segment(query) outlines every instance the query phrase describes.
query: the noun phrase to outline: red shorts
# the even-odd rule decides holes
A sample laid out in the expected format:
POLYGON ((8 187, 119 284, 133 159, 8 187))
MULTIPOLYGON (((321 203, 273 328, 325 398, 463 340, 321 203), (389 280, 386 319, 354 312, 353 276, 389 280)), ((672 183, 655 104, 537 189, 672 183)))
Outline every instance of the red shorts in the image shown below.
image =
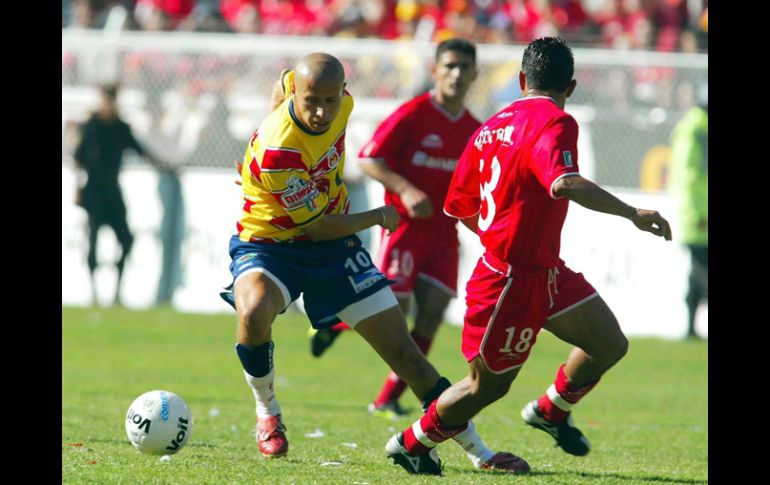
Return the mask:
POLYGON ((598 294, 580 273, 575 273, 564 265, 530 275, 511 276, 507 263, 500 261, 487 253, 479 261, 467 286, 466 309, 462 339, 462 351, 469 362, 481 355, 487 367, 494 373, 500 374, 522 366, 527 360, 538 333, 548 320, 565 313, 598 294))
POLYGON ((456 296, 459 259, 459 244, 456 229, 436 231, 427 226, 419 226, 412 223, 402 225, 389 236, 383 229, 378 259, 378 267, 387 277, 395 282, 391 287, 396 296, 404 296, 413 292, 418 277, 429 282, 452 296, 456 296))

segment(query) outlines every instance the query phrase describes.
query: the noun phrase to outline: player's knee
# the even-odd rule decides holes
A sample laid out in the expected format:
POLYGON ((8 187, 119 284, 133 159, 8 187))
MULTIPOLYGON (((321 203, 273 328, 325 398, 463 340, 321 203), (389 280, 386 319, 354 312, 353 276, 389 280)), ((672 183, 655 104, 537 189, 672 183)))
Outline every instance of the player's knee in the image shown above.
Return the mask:
POLYGON ((620 361, 623 357, 627 354, 629 346, 629 342, 627 338, 623 337, 622 341, 618 349, 616 357, 616 362, 620 361))
POLYGON ((241 323, 247 326, 261 326, 268 318, 269 313, 267 310, 266 305, 260 304, 260 302, 252 301, 247 302, 238 302, 238 316, 241 323))
POLYGON ((474 400, 481 402, 485 406, 502 398, 509 392, 513 380, 497 380, 481 379, 479 375, 472 376, 472 377, 470 388, 470 393, 474 400))
POLYGON ((511 386, 511 382, 487 382, 485 383, 479 383, 472 392, 472 395, 484 403, 484 405, 490 404, 502 398, 509 392, 511 386))
POLYGON ((608 369, 613 366, 623 358, 627 354, 629 343, 625 336, 621 336, 621 338, 609 348, 607 348, 602 357, 602 361, 604 362, 606 368, 608 369))
POLYGON ((267 305, 261 305, 257 302, 249 302, 238 305, 238 334, 237 339, 240 344, 255 346, 263 343, 269 340, 270 336, 270 328, 274 315, 269 309, 267 305))

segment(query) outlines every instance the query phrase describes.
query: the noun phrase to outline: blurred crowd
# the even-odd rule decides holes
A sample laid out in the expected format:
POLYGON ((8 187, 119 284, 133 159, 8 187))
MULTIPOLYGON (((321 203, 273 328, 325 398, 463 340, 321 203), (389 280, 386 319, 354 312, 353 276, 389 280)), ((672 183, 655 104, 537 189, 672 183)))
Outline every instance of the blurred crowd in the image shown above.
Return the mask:
POLYGON ((131 30, 253 33, 277 35, 308 35, 413 39, 440 41, 452 37, 462 37, 481 43, 527 43, 532 39, 546 35, 559 35, 576 46, 650 50, 669 52, 706 52, 708 35, 708 0, 62 0, 62 29, 102 29, 109 25, 110 18, 119 18, 119 28, 131 30))

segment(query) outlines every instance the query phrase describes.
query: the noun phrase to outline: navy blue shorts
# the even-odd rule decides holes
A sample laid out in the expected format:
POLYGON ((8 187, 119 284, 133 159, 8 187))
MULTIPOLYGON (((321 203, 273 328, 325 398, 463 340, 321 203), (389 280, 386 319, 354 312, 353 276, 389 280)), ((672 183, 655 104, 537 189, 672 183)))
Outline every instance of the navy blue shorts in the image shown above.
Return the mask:
POLYGON ((356 235, 337 240, 317 242, 301 241, 291 243, 275 244, 244 242, 235 235, 231 238, 229 250, 232 261, 229 268, 233 276, 233 282, 225 292, 220 293, 223 299, 235 308, 232 290, 234 283, 240 275, 257 271, 264 273, 279 286, 283 294, 286 306, 303 294, 305 310, 314 328, 324 328, 339 322, 338 312, 392 284, 374 265, 369 254, 356 235))

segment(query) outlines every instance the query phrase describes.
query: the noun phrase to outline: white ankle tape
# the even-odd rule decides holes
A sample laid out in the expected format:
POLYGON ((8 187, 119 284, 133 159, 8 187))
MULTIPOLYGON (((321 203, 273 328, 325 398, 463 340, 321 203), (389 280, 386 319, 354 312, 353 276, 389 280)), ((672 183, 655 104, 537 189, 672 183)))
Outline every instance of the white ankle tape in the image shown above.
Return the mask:
POLYGON ((569 412, 574 404, 567 401, 558 393, 554 384, 552 384, 547 390, 546 394, 554 405, 565 412, 569 412))

